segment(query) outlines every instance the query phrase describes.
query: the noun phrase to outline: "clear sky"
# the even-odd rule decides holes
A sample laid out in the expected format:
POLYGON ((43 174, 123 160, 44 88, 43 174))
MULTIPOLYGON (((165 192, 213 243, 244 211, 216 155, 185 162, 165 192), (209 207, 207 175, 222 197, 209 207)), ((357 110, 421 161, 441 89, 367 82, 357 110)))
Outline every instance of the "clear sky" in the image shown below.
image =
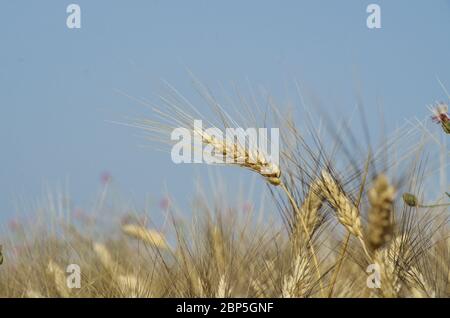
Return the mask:
MULTIPOLYGON (((353 107, 357 82, 362 88, 364 100, 369 108, 381 100, 391 127, 410 117, 427 115, 426 104, 446 98, 435 77, 450 87, 450 0, 421 1, 401 0, 392 1, 332 0, 291 1, 231 0, 224 1, 114 0, 32 1, 16 0, 0 2, 0 221, 11 216, 17 199, 31 200, 39 197, 45 184, 53 188, 68 181, 70 193, 78 204, 83 205, 93 198, 99 188, 99 174, 108 170, 123 193, 142 203, 146 194, 158 200, 166 187, 177 198, 188 198, 192 193, 193 176, 205 174, 207 168, 187 165, 174 166, 167 154, 139 147, 142 142, 133 129, 112 124, 107 121, 123 121, 125 117, 145 113, 135 102, 117 93, 119 89, 133 96, 146 98, 160 92, 162 78, 168 81, 188 97, 195 94, 186 67, 191 70, 207 85, 228 84, 232 81, 242 84, 243 91, 247 81, 283 98, 286 87, 297 79, 322 99, 329 112, 341 115, 335 106, 353 107), (66 27, 66 7, 73 2, 81 6, 82 27, 76 31, 66 27), (381 6, 382 29, 368 29, 366 25, 366 6, 374 2, 381 6)), ((243 174, 233 171, 229 178, 241 179, 243 174)))

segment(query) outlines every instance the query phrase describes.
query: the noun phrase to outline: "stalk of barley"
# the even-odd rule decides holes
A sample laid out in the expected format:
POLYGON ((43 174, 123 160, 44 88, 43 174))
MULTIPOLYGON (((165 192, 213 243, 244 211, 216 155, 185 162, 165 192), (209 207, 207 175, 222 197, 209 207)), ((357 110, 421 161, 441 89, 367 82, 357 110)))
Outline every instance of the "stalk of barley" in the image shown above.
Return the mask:
POLYGON ((168 249, 169 247, 163 234, 157 231, 149 229, 145 227, 132 224, 127 224, 122 226, 122 231, 127 235, 133 238, 140 240, 158 248, 164 249, 168 249))
POLYGON ((67 286, 66 276, 64 271, 54 262, 51 259, 48 264, 47 271, 51 274, 53 275, 56 289, 59 295, 64 298, 69 298, 70 296, 70 291, 67 286))
POLYGON ((371 206, 369 210, 368 219, 368 228, 367 239, 369 247, 372 251, 378 249, 391 240, 392 230, 391 217, 393 208, 393 204, 395 196, 395 188, 389 184, 387 177, 381 173, 375 180, 373 186, 368 192, 368 198, 371 206))

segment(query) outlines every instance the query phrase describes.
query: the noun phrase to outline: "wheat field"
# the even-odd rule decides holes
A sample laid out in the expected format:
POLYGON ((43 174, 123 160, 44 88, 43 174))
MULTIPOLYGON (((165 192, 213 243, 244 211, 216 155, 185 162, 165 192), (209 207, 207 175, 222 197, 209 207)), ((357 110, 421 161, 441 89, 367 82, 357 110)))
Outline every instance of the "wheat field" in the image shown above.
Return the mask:
MULTIPOLYGON (((263 217, 257 209, 237 205, 219 193, 211 194, 198 189, 190 207, 174 208, 175 197, 164 208, 167 213, 163 229, 151 222, 151 215, 143 218, 139 211, 129 211, 127 217, 117 217, 111 213, 99 213, 97 218, 79 214, 75 221, 62 193, 50 192, 36 213, 37 219, 2 231, 0 237, 3 263, 0 267, 0 297, 277 297, 296 298, 319 297, 448 297, 450 293, 450 245, 447 203, 450 199, 439 187, 439 173, 445 166, 448 153, 437 145, 436 140, 445 140, 449 119, 442 105, 433 108, 438 125, 428 125, 430 118, 409 121, 376 142, 356 137, 364 135, 366 126, 362 120, 362 133, 344 119, 321 118, 321 124, 314 113, 300 123, 295 123, 290 113, 274 103, 268 111, 243 100, 237 113, 228 112, 206 89, 199 88, 215 117, 202 117, 202 113, 175 90, 152 110, 152 118, 134 121, 130 125, 146 131, 150 140, 168 143, 171 130, 176 127, 185 127, 201 137, 204 143, 225 156, 242 158, 235 169, 245 169, 257 176, 257 181, 264 186, 271 204, 263 205, 263 217), (259 120, 268 116, 272 119, 270 125, 280 128, 281 147, 279 165, 273 164, 259 152, 247 151, 242 144, 228 145, 211 137, 205 130, 195 131, 192 119, 202 119, 218 127, 246 127, 269 124, 259 120), (81 280, 79 288, 69 287, 67 267, 71 263, 80 267, 81 280)), ((94 212, 107 210, 103 192, 93 208, 94 212)), ((194 188, 194 181, 184 180, 190 189, 194 188)))

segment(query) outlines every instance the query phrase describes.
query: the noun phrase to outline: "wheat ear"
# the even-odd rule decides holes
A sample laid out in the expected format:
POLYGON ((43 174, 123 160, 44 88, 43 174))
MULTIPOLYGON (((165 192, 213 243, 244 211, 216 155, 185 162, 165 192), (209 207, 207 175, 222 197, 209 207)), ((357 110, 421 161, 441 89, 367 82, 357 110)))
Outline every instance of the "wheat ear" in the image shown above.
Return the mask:
POLYGON ((402 266, 400 266, 402 259, 406 259, 410 256, 410 251, 404 249, 404 243, 408 238, 404 235, 400 235, 391 240, 389 244, 379 249, 374 252, 374 262, 380 266, 381 286, 380 292, 383 297, 393 298, 398 296, 401 291, 402 287, 400 276, 400 271, 402 270, 402 266))
POLYGON ((300 224, 300 216, 301 214, 305 223, 306 228, 308 229, 309 233, 313 233, 319 223, 319 211, 322 206, 324 200, 323 196, 320 191, 320 180, 316 179, 310 186, 309 190, 300 208, 300 215, 297 215, 296 216, 296 228, 298 228, 300 224))
POLYGON ((367 241, 372 251, 378 249, 391 240, 392 232, 391 216, 393 211, 393 204, 395 197, 395 188, 389 184, 387 177, 383 174, 380 174, 374 181, 372 188, 368 192, 368 198, 371 206, 370 207, 368 217, 368 226, 367 241))
POLYGON ((93 249, 102 264, 110 273, 114 274, 120 271, 120 266, 113 259, 107 248, 104 244, 96 242, 93 245, 93 249))
POLYGON ((224 298, 229 297, 230 293, 231 293, 230 289, 227 285, 227 280, 225 275, 222 275, 220 279, 216 293, 216 298, 224 298))
POLYGON ((127 224, 122 226, 122 231, 127 235, 131 237, 142 241, 159 248, 164 249, 170 249, 163 234, 155 230, 148 229, 145 227, 131 224, 127 224))
POLYGON ((151 295, 151 292, 147 291, 140 285, 137 277, 129 274, 126 275, 120 274, 125 272, 123 268, 116 262, 114 260, 106 246, 103 244, 97 242, 93 244, 93 249, 102 264, 109 272, 122 293, 124 293, 126 297, 134 298, 139 297, 142 295, 151 295))
POLYGON ((263 152, 258 149, 248 149, 244 146, 236 142, 230 142, 225 139, 219 139, 212 136, 203 130, 194 129, 194 133, 200 136, 205 144, 212 146, 214 153, 222 155, 225 163, 227 164, 236 165, 254 171, 262 176, 271 184, 277 186, 281 184, 281 180, 280 178, 281 172, 279 166, 267 159, 263 152))
POLYGON ((47 268, 48 272, 53 275, 56 289, 59 295, 64 298, 69 298, 70 296, 70 291, 67 287, 66 277, 64 272, 54 261, 50 260, 47 268))
POLYGON ((358 238, 362 238, 363 236, 361 223, 358 210, 344 192, 339 186, 335 180, 327 171, 322 171, 322 184, 323 194, 327 200, 333 208, 340 223, 353 235, 358 238))
POLYGON ((326 200, 333 208, 336 214, 338 221, 353 235, 358 238, 367 257, 371 260, 371 258, 364 240, 359 210, 348 197, 341 188, 331 174, 324 170, 322 173, 322 192, 326 200))
POLYGON ((401 288, 401 284, 396 266, 395 261, 391 256, 387 250, 380 249, 376 251, 374 255, 374 261, 379 265, 380 273, 380 279, 381 287, 379 291, 383 297, 390 298, 396 298, 400 292, 401 288))
POLYGON ((307 257, 303 257, 299 252, 294 259, 291 274, 284 277, 283 281, 282 290, 282 297, 286 298, 305 297, 310 289, 311 287, 311 282, 312 274, 310 270, 309 261, 307 257))
POLYGON ((317 257, 313 245, 311 241, 312 234, 309 230, 305 222, 304 217, 301 212, 294 198, 284 183, 281 183, 280 186, 285 192, 296 215, 300 221, 300 225, 301 225, 307 236, 306 244, 310 250, 313 260, 322 296, 324 297, 324 291, 322 281, 322 277, 317 257))
POLYGON ((151 298, 152 294, 147 290, 144 287, 136 276, 132 275, 118 275, 115 279, 116 283, 118 284, 119 288, 126 297, 131 298, 135 298, 142 297, 142 296, 151 298))
POLYGON ((436 298, 436 293, 427 281, 420 270, 415 267, 411 267, 408 273, 409 278, 409 282, 411 286, 411 295, 415 298, 436 298))

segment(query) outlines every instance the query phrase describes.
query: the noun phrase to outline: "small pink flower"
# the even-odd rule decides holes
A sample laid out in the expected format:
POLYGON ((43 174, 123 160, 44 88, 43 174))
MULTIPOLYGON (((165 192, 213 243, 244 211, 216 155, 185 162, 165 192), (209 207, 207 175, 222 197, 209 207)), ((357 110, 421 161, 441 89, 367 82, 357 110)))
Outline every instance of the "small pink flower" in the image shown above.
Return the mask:
POLYGON ((111 174, 107 171, 103 171, 105 172, 102 172, 100 176, 100 180, 103 185, 107 185, 111 180, 112 178, 111 174))
POLYGON ((433 108, 429 108, 433 114, 432 119, 435 123, 440 124, 450 121, 450 117, 448 113, 448 105, 442 102, 436 104, 433 108))
POLYGON ((120 219, 120 222, 122 226, 125 225, 132 224, 144 226, 148 223, 148 217, 145 215, 138 215, 132 212, 127 212, 129 213, 125 213, 120 219))
POLYGON ((17 232, 21 230, 22 228, 22 224, 16 219, 11 219, 8 224, 9 229, 13 232, 17 232))
POLYGON ((169 198, 165 197, 166 198, 161 199, 159 205, 161 209, 166 210, 169 208, 170 204, 170 202, 169 198))
POLYGON ((123 215, 120 220, 121 225, 124 225, 131 224, 135 222, 135 217, 131 214, 129 213, 127 213, 123 215))
POLYGON ((252 211, 253 207, 253 205, 249 202, 245 202, 243 205, 243 211, 246 213, 248 213, 252 211))
POLYGON ((75 208, 72 213, 73 213, 73 217, 77 220, 83 223, 90 223, 92 220, 90 216, 81 208, 75 208))

